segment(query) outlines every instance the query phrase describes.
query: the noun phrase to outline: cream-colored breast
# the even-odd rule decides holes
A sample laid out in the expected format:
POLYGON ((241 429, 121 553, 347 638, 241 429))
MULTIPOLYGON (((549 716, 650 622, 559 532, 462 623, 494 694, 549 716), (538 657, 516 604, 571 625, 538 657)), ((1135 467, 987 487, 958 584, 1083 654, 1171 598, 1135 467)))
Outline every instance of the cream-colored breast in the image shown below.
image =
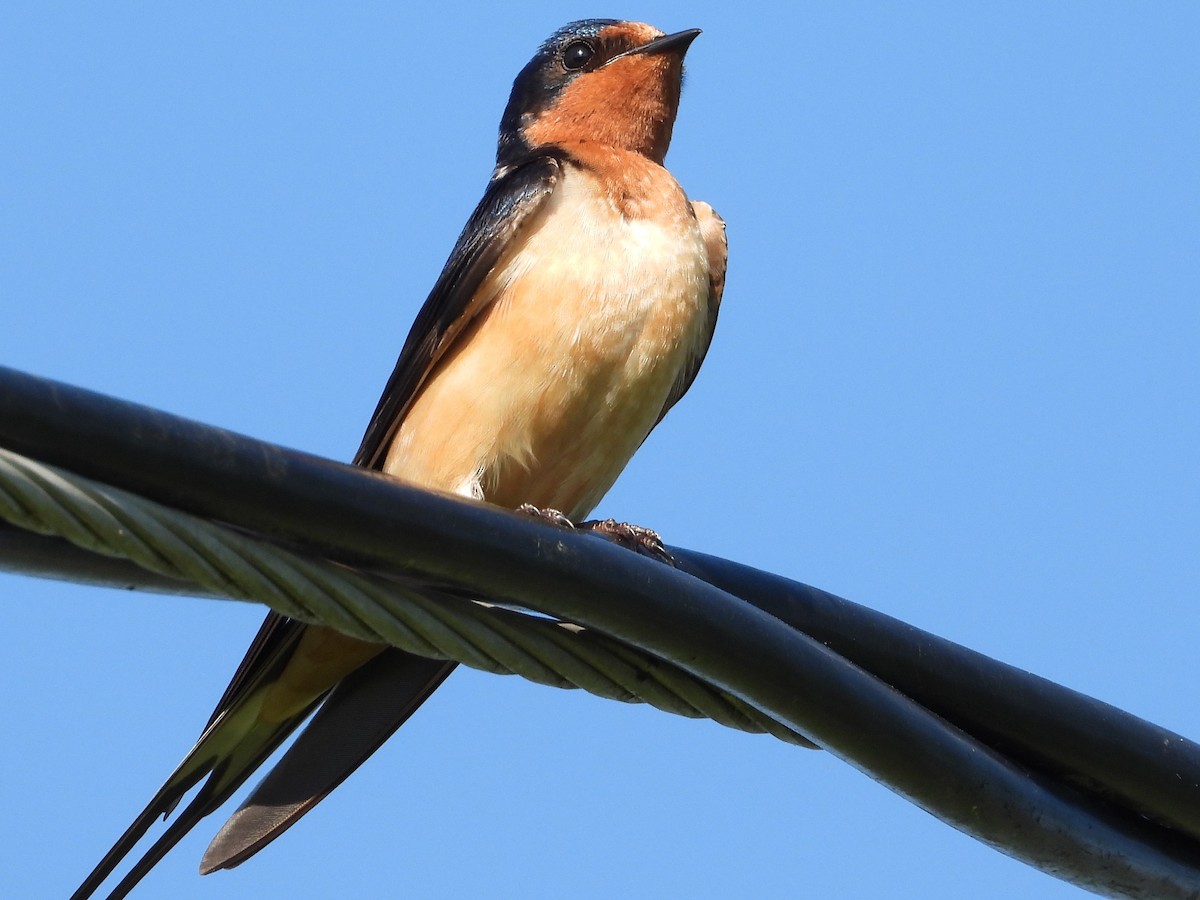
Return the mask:
POLYGON ((495 297, 432 373, 405 419, 388 455, 385 470, 408 480, 510 506, 526 503, 559 509, 574 519, 586 515, 606 492, 655 423, 675 379, 701 340, 709 287, 705 246, 685 195, 666 171, 647 162, 638 176, 637 204, 608 195, 590 172, 566 163, 559 183, 543 210, 489 277, 482 290, 495 297))

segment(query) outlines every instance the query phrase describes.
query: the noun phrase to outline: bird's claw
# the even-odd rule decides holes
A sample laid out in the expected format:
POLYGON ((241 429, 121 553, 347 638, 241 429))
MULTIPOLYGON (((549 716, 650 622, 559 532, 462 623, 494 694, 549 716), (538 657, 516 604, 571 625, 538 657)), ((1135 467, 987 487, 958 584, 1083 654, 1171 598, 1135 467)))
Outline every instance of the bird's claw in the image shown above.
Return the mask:
POLYGON ((523 503, 517 508, 518 512, 540 519, 548 523, 571 529, 575 528, 574 523, 560 511, 549 508, 543 509, 528 503, 523 503))
POLYGON ((657 532, 644 527, 622 522, 610 518, 602 520, 591 520, 580 523, 577 528, 604 536, 619 545, 645 556, 674 567, 675 561, 666 548, 657 532))
POLYGON ((675 567, 675 561, 666 548, 657 532, 644 527, 609 519, 585 521, 577 525, 561 512, 550 508, 543 509, 528 503, 517 506, 517 511, 551 524, 570 529, 590 532, 601 536, 629 550, 675 567))

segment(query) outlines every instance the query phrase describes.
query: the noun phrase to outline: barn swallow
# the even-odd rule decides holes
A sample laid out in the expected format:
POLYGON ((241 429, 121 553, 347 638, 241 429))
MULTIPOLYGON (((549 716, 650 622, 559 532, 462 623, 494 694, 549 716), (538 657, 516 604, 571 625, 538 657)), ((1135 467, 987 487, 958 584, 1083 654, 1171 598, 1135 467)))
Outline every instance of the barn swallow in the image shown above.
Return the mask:
MULTIPOLYGON (((723 222, 706 203, 691 201, 663 165, 678 108, 685 53, 699 30, 665 34, 646 24, 592 18, 567 25, 547 39, 516 78, 500 127, 496 166, 484 193, 413 325, 354 461, 418 485, 513 508, 529 504, 579 520, 592 510, 657 423, 691 386, 710 343, 723 290, 727 248, 723 222)), ((110 894, 122 898, 201 818, 216 810, 315 709, 316 715, 287 753, 219 832, 202 859, 201 873, 238 865, 274 839, 345 779, 395 731, 453 669, 454 663, 423 658, 271 614, 267 618, 194 748, 74 896, 91 896, 161 814, 164 818, 202 780, 196 796, 110 894)))

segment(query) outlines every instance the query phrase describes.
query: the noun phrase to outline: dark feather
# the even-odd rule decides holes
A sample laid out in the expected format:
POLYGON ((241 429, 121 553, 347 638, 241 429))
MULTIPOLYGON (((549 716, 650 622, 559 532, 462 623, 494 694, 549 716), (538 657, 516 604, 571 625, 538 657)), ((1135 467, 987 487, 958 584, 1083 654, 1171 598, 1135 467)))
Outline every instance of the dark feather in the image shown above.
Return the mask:
POLYGON ((201 866, 202 874, 240 864, 266 846, 324 798, 378 749, 449 675, 455 663, 421 657, 391 649, 379 655, 339 683, 289 750, 219 831, 205 853, 201 866))
MULTIPOLYGON (((313 710, 315 702, 293 719, 259 731, 242 748, 242 754, 235 760, 216 753, 209 745, 221 726, 214 718, 197 743, 139 815, 72 896, 72 900, 90 897, 152 826, 156 818, 169 815, 185 795, 202 780, 208 779, 186 808, 112 891, 110 898, 124 897, 150 869, 201 819, 223 804, 313 710)), ((276 653, 260 656, 255 674, 243 673, 243 685, 236 700, 220 711, 219 716, 234 716, 239 710, 240 703, 252 694, 254 688, 278 676, 290 657, 293 646, 285 644, 278 647, 276 653)))
MULTIPOLYGON (((198 794, 116 887, 110 897, 122 897, 202 818, 221 806, 289 735, 323 702, 323 708, 280 762, 218 834, 205 857, 205 871, 239 864, 278 836, 345 779, 402 724, 454 668, 454 664, 387 650, 297 715, 269 729, 254 729, 231 755, 213 755, 208 746, 222 726, 259 687, 277 677, 291 657, 307 625, 270 612, 222 696, 198 744, 76 892, 72 900, 90 897, 161 815, 168 815, 186 793, 207 777, 198 794)), ((416 319, 353 462, 371 469, 381 469, 394 434, 428 375, 482 305, 472 303, 481 284, 554 189, 561 166, 555 155, 540 155, 498 170, 459 238, 443 270, 416 319)))
MULTIPOLYGON (((255 792, 221 829, 205 856, 204 871, 236 865, 270 842, 336 787, 382 744, 451 672, 455 664, 421 658, 392 649, 354 675, 353 688, 335 690, 293 746, 255 792), (337 722, 337 757, 321 755, 335 745, 329 735, 331 722, 337 722), (278 805, 280 796, 288 796, 288 813, 268 814, 265 809, 278 805), (355 709, 355 716, 336 715, 343 706, 355 709), (372 696, 377 702, 362 702, 372 696)), ((516 237, 552 192, 560 170, 556 158, 540 155, 492 180, 460 236, 428 298, 416 317, 354 460, 356 465, 379 470, 397 429, 431 370, 482 307, 471 306, 479 287, 516 237)), ((296 640, 303 627, 272 612, 268 616, 225 695, 233 700, 252 678, 261 654, 276 653, 281 642, 296 640)), ((213 719, 224 710, 220 704, 213 719)))
POLYGON ((714 334, 725 284, 727 264, 727 244, 724 221, 706 204, 695 204, 698 209, 697 216, 706 245, 709 268, 709 290, 707 300, 705 331, 701 342, 678 376, 656 421, 656 425, 686 393, 693 383, 705 358, 714 334))
POLYGON ((375 469, 381 468, 390 443, 420 388, 439 359, 481 308, 471 308, 477 289, 502 256, 514 237, 526 226, 552 192, 560 173, 560 163, 554 156, 538 156, 510 168, 490 182, 487 191, 470 218, 422 309, 416 318, 354 460, 354 464, 375 469))

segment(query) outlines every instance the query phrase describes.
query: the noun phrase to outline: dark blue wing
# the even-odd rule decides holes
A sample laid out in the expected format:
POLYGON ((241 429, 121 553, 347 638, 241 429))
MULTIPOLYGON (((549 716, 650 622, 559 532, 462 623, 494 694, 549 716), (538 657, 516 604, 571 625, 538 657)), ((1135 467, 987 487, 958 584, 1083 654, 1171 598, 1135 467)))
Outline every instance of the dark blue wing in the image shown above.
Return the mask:
MULTIPOLYGON (((221 805, 319 704, 320 710, 291 749, 218 834, 203 861, 204 871, 237 865, 278 836, 349 775, 393 733, 455 667, 453 663, 415 657, 391 647, 342 682, 332 692, 261 739, 260 753, 240 762, 237 773, 226 772, 228 761, 214 759, 199 767, 191 766, 191 754, 74 894, 75 899, 90 897, 159 817, 170 813, 189 790, 211 773, 213 777, 113 891, 112 897, 124 896, 156 862, 200 820, 221 805)), ((538 156, 495 175, 458 240, 442 272, 415 321, 354 460, 356 465, 380 469, 391 441, 429 372, 480 308, 471 302, 483 281, 552 192, 561 168, 554 156, 538 156)), ((209 720, 209 725, 286 665, 307 625, 270 613, 209 720)))
MULTIPOLYGON (((454 663, 415 657, 392 647, 348 678, 323 700, 320 710, 282 760, 223 827, 205 855, 203 871, 237 865, 278 836, 347 777, 397 729, 455 667, 454 663)), ((465 227, 439 277, 414 322, 353 463, 370 468, 381 468, 396 430, 431 370, 482 307, 471 304, 482 282, 547 199, 557 182, 561 164, 554 157, 541 155, 494 177, 465 227)), ((214 719, 252 685, 261 667, 291 652, 305 626, 271 612, 217 709, 214 719)))
POLYGON ((715 329, 725 284, 728 247, 724 220, 706 203, 693 201, 693 207, 706 249, 709 273, 709 290, 707 299, 705 328, 700 342, 681 371, 669 394, 657 420, 656 425, 688 390, 693 383, 708 351, 715 329))
POLYGON ((538 156, 493 179, 458 240, 442 272, 416 318, 353 462, 357 465, 380 469, 394 435, 429 372, 480 309, 471 307, 477 290, 515 237, 541 207, 554 188, 560 172, 560 162, 552 156, 538 156))

